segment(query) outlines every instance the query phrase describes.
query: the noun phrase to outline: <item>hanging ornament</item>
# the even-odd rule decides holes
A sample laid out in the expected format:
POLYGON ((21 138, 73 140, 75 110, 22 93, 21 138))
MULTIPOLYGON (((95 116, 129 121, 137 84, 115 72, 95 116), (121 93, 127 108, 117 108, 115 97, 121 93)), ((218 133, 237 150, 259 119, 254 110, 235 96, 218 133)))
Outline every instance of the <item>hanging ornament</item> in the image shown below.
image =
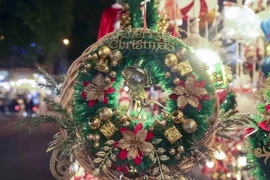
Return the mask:
POLYGON ((137 84, 139 85, 143 85, 147 83, 147 76, 145 72, 141 69, 137 67, 133 66, 128 66, 130 67, 127 67, 122 71, 122 75, 127 82, 132 85, 136 86, 137 84))
POLYGON ((174 125, 173 126, 165 130, 164 134, 170 143, 172 144, 179 140, 182 136, 182 135, 174 125))

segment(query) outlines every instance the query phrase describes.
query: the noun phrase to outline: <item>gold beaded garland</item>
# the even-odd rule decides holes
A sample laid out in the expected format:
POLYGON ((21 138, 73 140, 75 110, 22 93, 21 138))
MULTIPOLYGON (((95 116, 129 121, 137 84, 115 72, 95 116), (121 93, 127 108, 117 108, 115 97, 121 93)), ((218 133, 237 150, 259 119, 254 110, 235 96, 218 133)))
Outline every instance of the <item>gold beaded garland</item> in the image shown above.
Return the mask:
POLYGON ((184 151, 184 147, 182 146, 178 146, 177 149, 178 154, 179 153, 183 153, 184 151))
POLYGON ((98 148, 100 146, 99 142, 95 142, 94 144, 94 148, 98 148))
POLYGON ((92 134, 88 134, 87 137, 88 140, 91 141, 93 140, 93 135, 92 134))

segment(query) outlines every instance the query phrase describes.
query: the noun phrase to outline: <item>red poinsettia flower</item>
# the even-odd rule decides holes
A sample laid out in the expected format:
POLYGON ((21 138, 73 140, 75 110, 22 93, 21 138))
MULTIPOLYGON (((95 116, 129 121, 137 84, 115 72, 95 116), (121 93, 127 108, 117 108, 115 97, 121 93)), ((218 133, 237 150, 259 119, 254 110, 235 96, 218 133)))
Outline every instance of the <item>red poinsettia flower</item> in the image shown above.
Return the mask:
POLYGON ((169 97, 170 99, 177 100, 177 106, 181 109, 185 108, 188 104, 198 109, 199 110, 201 110, 201 107, 200 100, 209 100, 210 98, 205 88, 205 82, 203 81, 196 81, 196 77, 194 76, 189 76, 186 81, 180 81, 176 86, 173 91, 173 92, 169 97))
POLYGON ((102 74, 98 74, 93 80, 92 82, 83 82, 84 89, 81 95, 84 99, 85 97, 88 102, 88 106, 91 107, 93 106, 99 101, 103 102, 104 104, 108 104, 108 99, 107 95, 112 93, 116 90, 112 87, 112 81, 113 83, 114 79, 112 79, 109 81, 105 80, 104 76, 102 74))
POLYGON ((265 120, 263 121, 259 123, 258 122, 258 127, 259 127, 265 131, 266 131, 270 132, 270 128, 267 121, 265 120))
POLYGON ((142 123, 138 123, 140 124, 137 124, 133 132, 129 130, 126 128, 120 128, 120 131, 123 137, 120 141, 119 140, 118 146, 122 149, 119 154, 119 157, 121 160, 126 159, 130 160, 133 159, 136 165, 140 165, 142 161, 143 156, 148 155, 153 150, 153 146, 149 141, 153 138, 154 134, 153 132, 148 132, 144 129, 143 128, 142 123))
POLYGON ((270 109, 270 105, 268 104, 266 105, 265 106, 265 110, 267 113, 270 109))

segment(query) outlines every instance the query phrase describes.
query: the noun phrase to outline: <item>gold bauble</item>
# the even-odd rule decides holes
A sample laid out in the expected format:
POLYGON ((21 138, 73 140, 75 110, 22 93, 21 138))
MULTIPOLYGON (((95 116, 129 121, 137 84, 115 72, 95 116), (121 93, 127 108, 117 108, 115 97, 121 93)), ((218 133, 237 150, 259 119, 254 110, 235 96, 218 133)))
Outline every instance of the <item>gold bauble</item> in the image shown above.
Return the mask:
POLYGON ((86 74, 87 72, 86 68, 85 70, 84 68, 81 72, 81 73, 86 74))
POLYGON ((95 142, 94 144, 94 148, 98 148, 100 146, 99 142, 95 142))
POLYGON ((185 48, 181 48, 177 49, 175 53, 176 57, 180 60, 182 60, 186 59, 189 53, 187 49, 185 48))
POLYGON ((175 155, 176 152, 174 148, 170 148, 169 152, 171 156, 172 155, 175 155))
POLYGON ((167 123, 166 120, 162 120, 161 122, 160 120, 160 126, 162 127, 166 127, 167 123))
POLYGON ((188 133, 194 133, 197 129, 197 123, 192 119, 186 119, 185 121, 184 119, 182 126, 184 130, 188 133))
POLYGON ((181 154, 179 153, 178 152, 175 156, 176 159, 179 160, 181 159, 181 154))
POLYGON ((94 139, 94 141, 98 142, 100 139, 100 135, 96 134, 93 139, 94 139))
POLYGON ((95 53, 93 54, 88 55, 88 59, 91 60, 97 60, 98 59, 98 55, 95 53))
POLYGON ((175 64, 176 66, 178 59, 177 61, 177 57, 173 54, 169 53, 171 54, 166 55, 165 60, 165 65, 170 68, 172 68, 175 64))
POLYGON ((100 58, 107 58, 110 54, 111 51, 109 47, 105 46, 101 46, 98 51, 98 54, 100 58))
POLYGON ((184 147, 182 146, 178 146, 177 149, 178 154, 179 153, 183 153, 184 151, 184 147))
POLYGON ((90 128, 94 130, 98 129, 100 126, 100 121, 102 121, 98 118, 96 118, 93 120, 88 122, 90 128))
POLYGON ((175 111, 177 112, 175 113, 173 118, 172 119, 173 123, 177 124, 181 123, 184 117, 184 116, 183 112, 178 110, 179 111, 175 111))
POLYGON ((93 140, 94 136, 92 134, 88 134, 87 137, 88 140, 91 141, 93 140))
POLYGON ((106 121, 110 119, 112 117, 113 113, 111 109, 107 107, 102 107, 104 108, 99 109, 98 114, 100 119, 104 121, 106 121))
POLYGON ((178 78, 174 78, 173 82, 176 86, 177 85, 180 83, 180 79, 178 78))
POLYGON ((105 73, 109 72, 108 61, 107 59, 101 59, 97 62, 99 63, 96 63, 95 68, 96 69, 100 71, 105 73))
POLYGON ((165 74, 165 78, 170 78, 171 77, 171 73, 170 72, 166 72, 165 74))
POLYGON ((89 70, 92 66, 91 65, 91 64, 86 63, 88 64, 84 65, 85 68, 89 70))
POLYGON ((155 120, 154 123, 155 126, 160 126, 161 124, 159 120, 155 120))
POLYGON ((115 78, 117 74, 115 71, 111 71, 110 73, 110 77, 115 78))

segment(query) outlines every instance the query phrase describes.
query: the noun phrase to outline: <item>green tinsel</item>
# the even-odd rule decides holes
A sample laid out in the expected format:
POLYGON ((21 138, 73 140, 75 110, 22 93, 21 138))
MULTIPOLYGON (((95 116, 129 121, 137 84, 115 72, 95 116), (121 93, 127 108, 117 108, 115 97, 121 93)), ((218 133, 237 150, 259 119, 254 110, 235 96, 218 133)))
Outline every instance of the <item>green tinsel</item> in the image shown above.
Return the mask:
POLYGON ((232 110, 234 110, 235 109, 237 105, 236 98, 236 94, 230 91, 230 92, 227 93, 226 98, 224 102, 221 106, 221 110, 222 109, 227 112, 227 111, 232 110))
MULTIPOLYGON (((131 17, 131 24, 133 28, 142 28, 143 26, 143 19, 142 10, 140 9, 141 5, 141 2, 143 2, 143 0, 128 0, 130 1, 125 1, 129 4, 131 17)), ((155 30, 157 29, 157 23, 159 19, 159 14, 156 1, 154 0, 149 1, 151 2, 147 2, 146 6, 146 12, 147 28, 155 30)))

